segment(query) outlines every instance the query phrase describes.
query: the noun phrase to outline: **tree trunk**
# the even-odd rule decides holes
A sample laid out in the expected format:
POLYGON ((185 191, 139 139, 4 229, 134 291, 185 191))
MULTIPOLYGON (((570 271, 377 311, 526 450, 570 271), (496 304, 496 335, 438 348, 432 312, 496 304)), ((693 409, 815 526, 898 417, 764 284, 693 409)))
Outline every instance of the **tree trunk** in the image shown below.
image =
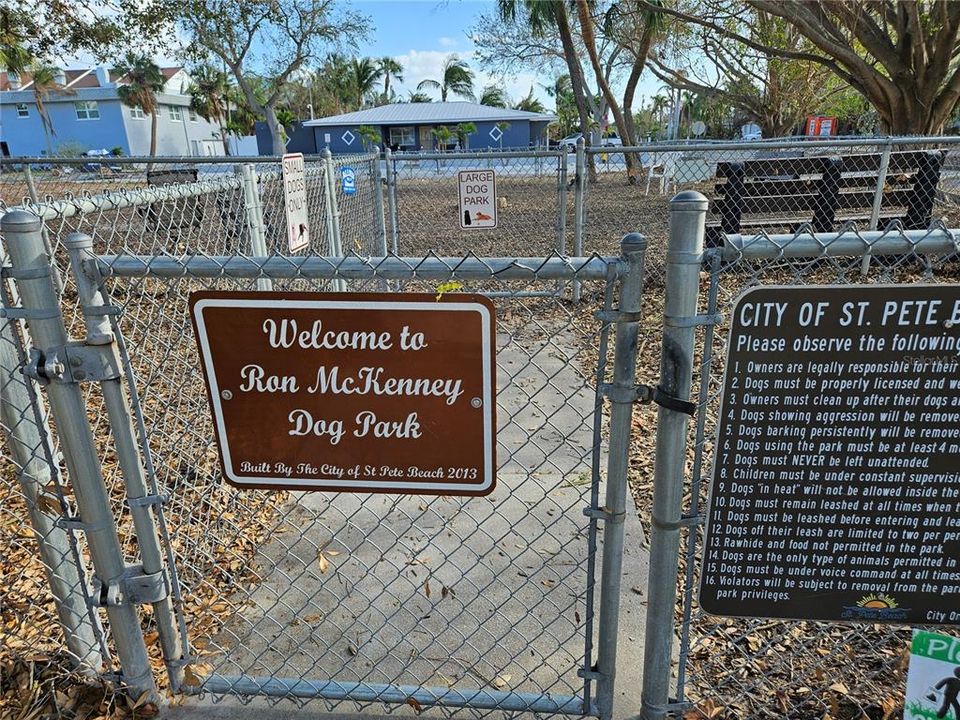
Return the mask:
POLYGON ((276 156, 283 156, 286 152, 286 148, 282 131, 277 117, 275 108, 271 103, 262 108, 271 137, 272 149, 272 154, 276 156))
MULTIPOLYGON (((587 0, 576 0, 577 10, 584 42, 599 86, 604 98, 614 117, 615 123, 621 138, 629 137, 621 109, 603 73, 596 47, 595 35, 593 21, 587 0)), ((632 154, 624 154, 628 184, 636 184, 637 179, 636 174, 635 159, 632 154)))
MULTIPOLYGON (((580 131, 586 139, 590 137, 590 117, 586 99, 585 82, 565 6, 561 1, 556 14, 556 19, 559 33, 571 81, 571 86, 580 123, 580 131)), ((596 180, 596 171, 594 155, 587 155, 588 165, 588 174, 591 181, 596 180)))
MULTIPOLYGON (((152 158, 156 156, 157 146, 157 133, 158 121, 156 108, 155 106, 151 114, 151 136, 149 156, 152 158)), ((147 172, 152 171, 152 163, 147 164, 147 172)))
POLYGON ((221 137, 224 149, 225 156, 230 156, 229 141, 229 136, 224 127, 220 124, 220 129, 221 137))
MULTIPOLYGON (((635 51, 635 58, 625 86, 623 98, 623 107, 624 121, 627 135, 621 139, 625 145, 636 146, 640 143, 636 131, 633 104, 637 87, 642 73, 645 68, 654 34, 652 20, 648 19, 639 44, 635 51)), ((631 154, 635 167, 639 167, 643 164, 640 158, 631 154)))

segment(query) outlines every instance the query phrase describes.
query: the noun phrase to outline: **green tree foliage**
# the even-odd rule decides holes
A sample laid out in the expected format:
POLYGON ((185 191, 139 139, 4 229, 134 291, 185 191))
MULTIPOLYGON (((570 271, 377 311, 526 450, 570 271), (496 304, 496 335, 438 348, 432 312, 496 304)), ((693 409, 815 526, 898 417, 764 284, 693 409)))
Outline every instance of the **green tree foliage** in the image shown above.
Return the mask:
POLYGON ((451 54, 446 59, 442 71, 442 77, 438 79, 425 79, 418 84, 417 90, 421 91, 427 88, 439 90, 441 95, 441 101, 446 102, 450 94, 472 100, 474 99, 474 75, 465 61, 461 60, 456 54, 451 54))
POLYGON ((541 101, 534 96, 534 89, 532 85, 527 95, 518 101, 514 106, 515 109, 530 112, 541 113, 545 112, 545 107, 541 101))
POLYGON ((150 156, 155 156, 157 147, 157 95, 163 91, 165 84, 165 79, 160 69, 151 58, 143 54, 129 53, 113 71, 119 77, 118 96, 123 103, 131 107, 139 107, 143 112, 151 117, 151 127, 150 156))
POLYGON ((465 150, 469 149, 469 136, 477 132, 477 127, 475 123, 471 122, 459 123, 455 128, 455 130, 461 149, 465 150))
POLYGON ((220 129, 220 135, 223 145, 225 154, 229 154, 229 145, 225 124, 228 118, 228 100, 229 84, 226 74, 208 65, 200 65, 190 71, 192 82, 187 91, 191 98, 191 108, 201 117, 208 121, 216 124, 220 129))
POLYGON ((372 96, 381 76, 380 65, 371 58, 353 58, 350 63, 349 80, 356 109, 362 109, 367 99, 372 96))
POLYGON ((506 108, 509 104, 509 100, 505 92, 501 87, 494 85, 488 85, 483 88, 479 101, 483 105, 500 108, 506 108))
POLYGON ((384 81, 384 88, 382 98, 383 103, 392 102, 391 85, 392 79, 402 83, 404 78, 402 65, 394 58, 388 56, 380 58, 377 62, 380 74, 384 81))

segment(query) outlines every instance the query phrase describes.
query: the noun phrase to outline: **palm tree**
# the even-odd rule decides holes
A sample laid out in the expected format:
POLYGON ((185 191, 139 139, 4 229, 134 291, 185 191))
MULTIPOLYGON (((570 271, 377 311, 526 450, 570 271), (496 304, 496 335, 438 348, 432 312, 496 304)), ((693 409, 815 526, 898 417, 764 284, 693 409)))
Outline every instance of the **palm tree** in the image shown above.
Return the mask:
POLYGON ((417 90, 431 88, 440 90, 442 102, 446 102, 449 93, 472 100, 474 99, 473 86, 474 75, 465 61, 459 59, 456 54, 452 54, 447 57, 443 67, 442 80, 426 79, 418 83, 417 90))
POLYGON ((34 62, 30 68, 32 88, 35 101, 47 144, 47 151, 49 155, 53 154, 51 137, 56 134, 53 125, 46 108, 46 102, 54 93, 74 94, 73 90, 67 88, 57 80, 59 72, 56 67, 44 63, 34 62))
POLYGON ((509 101, 505 91, 500 87, 493 85, 489 85, 484 87, 479 101, 481 105, 500 108, 507 108, 509 101))
POLYGON ((521 99, 514 107, 515 109, 530 112, 541 113, 545 112, 545 108, 541 101, 533 96, 533 86, 531 86, 528 95, 521 99))
MULTIPOLYGON (((158 105, 156 96, 164 90, 165 80, 162 71, 148 56, 128 53, 124 61, 113 70, 119 76, 117 92, 121 102, 130 107, 138 107, 145 113, 151 115, 151 128, 150 157, 155 156, 157 144, 157 115, 158 105)), ((148 171, 152 167, 148 165, 148 171)))
POLYGON ((390 87, 391 79, 402 82, 404 78, 402 65, 392 57, 387 56, 379 59, 378 64, 379 71, 384 80, 384 87, 383 98, 386 103, 390 98, 390 87))
POLYGON ((350 64, 349 76, 356 103, 357 109, 361 109, 367 96, 372 93, 377 82, 382 72, 378 64, 372 58, 364 58, 360 59, 354 58, 350 64))
POLYGON ((471 122, 465 122, 459 124, 455 127, 455 131, 462 150, 467 151, 469 148, 469 136, 477 132, 477 127, 475 123, 471 122))
POLYGON ((413 103, 428 103, 432 102, 432 98, 427 94, 423 92, 418 91, 416 92, 409 92, 408 98, 408 102, 413 103))
POLYGON ((214 122, 219 126, 225 154, 229 155, 229 145, 227 133, 224 126, 227 119, 227 106, 228 82, 226 74, 208 65, 203 65, 193 70, 191 76, 193 81, 188 89, 188 93, 191 97, 190 107, 200 116, 209 122, 214 122))

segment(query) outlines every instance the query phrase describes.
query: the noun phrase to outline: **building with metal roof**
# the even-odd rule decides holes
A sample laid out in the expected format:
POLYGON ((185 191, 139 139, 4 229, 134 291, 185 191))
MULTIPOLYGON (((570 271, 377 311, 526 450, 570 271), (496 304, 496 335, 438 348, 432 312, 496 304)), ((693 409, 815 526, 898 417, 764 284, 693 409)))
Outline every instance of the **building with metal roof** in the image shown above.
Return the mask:
MULTIPOLYGON (((462 149, 521 148, 545 146, 547 142, 547 126, 557 118, 553 115, 506 108, 497 108, 470 102, 431 102, 427 103, 396 103, 302 122, 291 135, 287 148, 292 152, 317 153, 328 147, 333 153, 350 153, 363 151, 375 144, 382 149, 389 147, 395 151, 426 151, 462 149), (448 128, 449 136, 444 142, 446 134, 440 127, 448 128), (469 133, 469 123, 476 127, 469 133)), ((258 142, 262 152, 269 152, 269 136, 258 125, 258 142)))

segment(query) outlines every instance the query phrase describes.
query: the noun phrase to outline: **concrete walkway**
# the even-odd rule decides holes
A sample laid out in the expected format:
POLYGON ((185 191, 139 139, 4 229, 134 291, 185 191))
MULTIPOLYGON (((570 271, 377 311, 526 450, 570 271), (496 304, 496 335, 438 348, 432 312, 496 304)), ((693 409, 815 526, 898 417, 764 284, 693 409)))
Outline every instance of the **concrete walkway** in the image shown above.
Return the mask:
MULTIPOLYGON (((575 354, 577 337, 567 329, 542 326, 540 332, 519 331, 498 336, 498 487, 488 498, 470 499, 303 493, 294 498, 287 517, 287 529, 258 552, 257 569, 264 580, 249 593, 231 599, 240 608, 217 639, 218 651, 212 658, 215 674, 358 682, 567 695, 583 692, 577 672, 584 650, 587 541, 588 522, 582 512, 589 500, 594 379, 582 377, 575 354)), ((622 582, 616 716, 624 718, 638 714, 647 555, 642 530, 630 500, 626 524, 627 547, 622 582)), ((241 717, 237 701, 229 697, 216 704, 192 699, 164 712, 168 718, 241 717)), ((292 705, 284 703, 264 714, 271 701, 254 700, 258 720, 284 717, 292 705)), ((367 712, 383 713, 383 706, 374 704, 367 712)), ((322 702, 311 705, 322 718, 322 702)))

